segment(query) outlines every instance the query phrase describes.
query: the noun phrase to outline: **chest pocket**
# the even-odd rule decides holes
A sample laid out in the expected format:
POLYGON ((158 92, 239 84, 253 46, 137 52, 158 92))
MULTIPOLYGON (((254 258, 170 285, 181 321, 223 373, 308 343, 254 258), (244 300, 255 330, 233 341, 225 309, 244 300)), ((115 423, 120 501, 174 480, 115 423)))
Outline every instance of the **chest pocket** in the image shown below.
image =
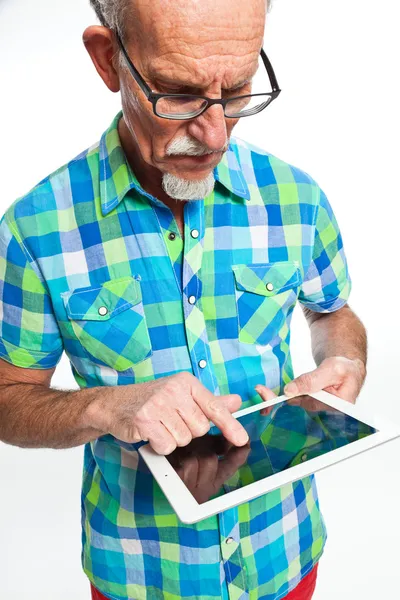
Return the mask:
POLYGON ((296 303, 301 281, 299 268, 295 262, 275 262, 277 263, 238 265, 232 267, 235 280, 235 293, 236 297, 239 332, 239 341, 244 343, 265 345, 271 342, 279 333, 282 337, 281 329, 285 324, 286 319, 296 303))
POLYGON ((92 361, 109 366, 118 371, 123 371, 144 360, 152 354, 151 344, 145 318, 139 281, 133 277, 126 277, 104 282, 100 287, 90 287, 78 289, 63 294, 64 305, 74 333, 92 361))

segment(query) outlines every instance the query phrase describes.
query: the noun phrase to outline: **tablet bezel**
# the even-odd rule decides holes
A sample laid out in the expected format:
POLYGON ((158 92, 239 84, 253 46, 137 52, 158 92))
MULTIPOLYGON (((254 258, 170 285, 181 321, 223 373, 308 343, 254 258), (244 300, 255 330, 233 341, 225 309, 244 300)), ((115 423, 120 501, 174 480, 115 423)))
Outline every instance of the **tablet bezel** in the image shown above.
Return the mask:
MULTIPOLYGON (((188 524, 192 524, 269 492, 307 476, 329 466, 337 463, 400 436, 400 429, 384 422, 379 418, 373 417, 362 407, 350 403, 324 391, 320 391, 309 395, 334 408, 353 417, 378 430, 376 433, 324 454, 228 493, 199 504, 164 455, 157 454, 149 443, 139 448, 140 453, 168 500, 182 522, 188 524)), ((281 396, 268 401, 234 412, 233 416, 237 418, 290 399, 285 396, 281 396)))

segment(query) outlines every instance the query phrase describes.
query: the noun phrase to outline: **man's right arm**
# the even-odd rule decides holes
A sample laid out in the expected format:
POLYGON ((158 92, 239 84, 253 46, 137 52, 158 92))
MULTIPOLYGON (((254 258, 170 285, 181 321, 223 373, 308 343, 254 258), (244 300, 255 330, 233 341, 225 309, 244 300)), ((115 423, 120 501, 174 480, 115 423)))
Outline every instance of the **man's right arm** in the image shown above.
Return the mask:
POLYGON ((94 398, 103 389, 93 388, 76 391, 61 391, 50 388, 50 382, 55 369, 27 369, 16 367, 0 359, 0 441, 25 448, 68 448, 77 446, 95 439, 105 433, 88 425, 85 415, 94 398))
POLYGON ((216 397, 191 374, 186 372, 148 382, 124 386, 87 388, 77 391, 62 391, 49 388, 54 369, 41 370, 16 367, 0 359, 0 441, 26 448, 68 448, 78 446, 110 433, 118 439, 130 443, 148 440, 156 452, 169 455, 177 446, 186 446, 193 438, 203 436, 210 428, 210 420, 219 427, 227 439, 237 446, 247 444, 248 434, 231 413, 240 408, 241 398, 235 394, 216 397))

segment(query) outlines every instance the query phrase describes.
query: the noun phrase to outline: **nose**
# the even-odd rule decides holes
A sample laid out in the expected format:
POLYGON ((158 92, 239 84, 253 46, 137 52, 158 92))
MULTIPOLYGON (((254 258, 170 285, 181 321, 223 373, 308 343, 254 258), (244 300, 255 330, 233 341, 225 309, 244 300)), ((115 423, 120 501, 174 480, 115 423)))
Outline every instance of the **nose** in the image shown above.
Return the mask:
POLYGON ((210 107, 202 114, 189 122, 188 129, 188 133, 204 145, 208 147, 210 151, 216 151, 220 150, 226 145, 227 139, 227 130, 225 117, 223 107, 220 105, 214 105, 210 107))

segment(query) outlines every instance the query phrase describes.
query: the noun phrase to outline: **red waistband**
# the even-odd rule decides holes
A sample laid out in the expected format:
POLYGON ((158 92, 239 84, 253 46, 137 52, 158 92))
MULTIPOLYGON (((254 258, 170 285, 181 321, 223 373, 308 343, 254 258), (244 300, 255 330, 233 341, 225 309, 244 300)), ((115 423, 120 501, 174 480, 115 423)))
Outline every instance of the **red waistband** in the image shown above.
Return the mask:
MULTIPOLYGON (((311 600, 313 593, 315 589, 317 576, 318 563, 314 568, 308 575, 304 577, 295 589, 281 600, 311 600)), ((92 586, 91 585, 92 600, 109 600, 92 586)))

